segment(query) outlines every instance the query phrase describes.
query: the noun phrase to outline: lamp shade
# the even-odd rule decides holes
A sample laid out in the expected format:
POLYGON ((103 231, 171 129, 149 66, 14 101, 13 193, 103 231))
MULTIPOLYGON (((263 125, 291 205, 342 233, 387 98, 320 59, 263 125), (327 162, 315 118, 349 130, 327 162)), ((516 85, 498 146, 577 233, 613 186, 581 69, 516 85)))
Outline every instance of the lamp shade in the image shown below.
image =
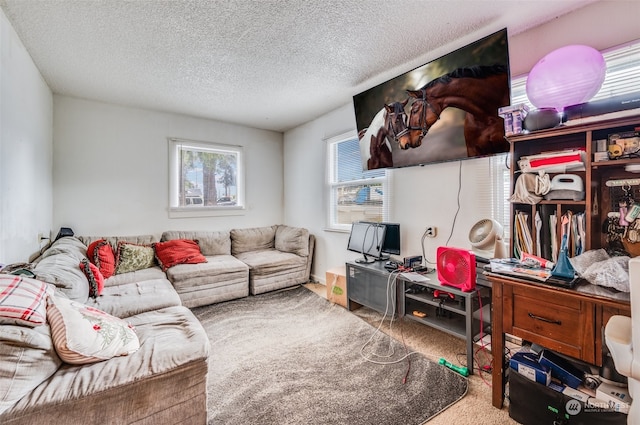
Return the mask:
POLYGON ((538 108, 554 108, 561 112, 565 107, 587 102, 599 91, 605 78, 606 70, 606 64, 601 53, 592 47, 581 45, 569 45, 553 51, 545 56, 536 63, 530 72, 526 84, 526 91, 530 102, 538 108))

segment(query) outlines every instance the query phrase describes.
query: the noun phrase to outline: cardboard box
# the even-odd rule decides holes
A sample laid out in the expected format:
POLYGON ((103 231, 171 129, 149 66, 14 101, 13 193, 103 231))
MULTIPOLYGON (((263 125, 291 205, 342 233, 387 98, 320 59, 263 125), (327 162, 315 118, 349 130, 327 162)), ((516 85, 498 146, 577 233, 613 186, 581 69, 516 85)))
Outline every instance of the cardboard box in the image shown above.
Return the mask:
POLYGON ((346 279, 346 266, 341 266, 326 271, 326 281, 327 299, 333 303, 338 304, 346 308, 347 308, 346 279))

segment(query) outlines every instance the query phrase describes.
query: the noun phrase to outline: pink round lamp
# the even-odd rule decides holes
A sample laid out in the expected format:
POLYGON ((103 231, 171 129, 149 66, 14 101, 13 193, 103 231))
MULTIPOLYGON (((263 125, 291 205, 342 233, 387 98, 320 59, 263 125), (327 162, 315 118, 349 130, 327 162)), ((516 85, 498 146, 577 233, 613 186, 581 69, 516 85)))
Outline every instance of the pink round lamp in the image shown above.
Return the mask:
POLYGON ((601 53, 592 47, 581 45, 569 45, 553 51, 545 56, 536 63, 530 72, 526 84, 526 91, 530 102, 538 108, 554 108, 561 113, 565 107, 587 102, 599 91, 605 78, 606 70, 606 64, 601 53))

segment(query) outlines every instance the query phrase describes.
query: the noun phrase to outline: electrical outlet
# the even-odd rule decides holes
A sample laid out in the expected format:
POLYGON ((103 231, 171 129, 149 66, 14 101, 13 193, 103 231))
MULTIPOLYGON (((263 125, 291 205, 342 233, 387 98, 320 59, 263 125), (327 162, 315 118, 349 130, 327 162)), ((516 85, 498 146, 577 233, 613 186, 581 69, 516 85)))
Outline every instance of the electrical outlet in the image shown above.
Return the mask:
POLYGON ((41 243, 44 237, 44 234, 41 232, 40 231, 37 235, 37 242, 40 243, 41 243))
POLYGON ((437 228, 434 226, 430 226, 426 228, 425 234, 426 236, 431 238, 435 238, 437 234, 437 228))

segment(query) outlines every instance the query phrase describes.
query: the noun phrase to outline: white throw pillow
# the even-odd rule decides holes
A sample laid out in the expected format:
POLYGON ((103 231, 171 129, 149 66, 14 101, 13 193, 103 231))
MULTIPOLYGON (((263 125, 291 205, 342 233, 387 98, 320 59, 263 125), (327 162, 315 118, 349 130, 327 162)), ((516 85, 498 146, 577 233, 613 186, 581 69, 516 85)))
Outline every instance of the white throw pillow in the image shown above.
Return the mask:
POLYGON ((46 314, 50 325, 55 348, 62 361, 73 364, 84 364, 97 362, 119 356, 125 356, 134 352, 140 347, 139 340, 132 326, 122 319, 115 317, 95 308, 58 296, 50 296, 46 314))

